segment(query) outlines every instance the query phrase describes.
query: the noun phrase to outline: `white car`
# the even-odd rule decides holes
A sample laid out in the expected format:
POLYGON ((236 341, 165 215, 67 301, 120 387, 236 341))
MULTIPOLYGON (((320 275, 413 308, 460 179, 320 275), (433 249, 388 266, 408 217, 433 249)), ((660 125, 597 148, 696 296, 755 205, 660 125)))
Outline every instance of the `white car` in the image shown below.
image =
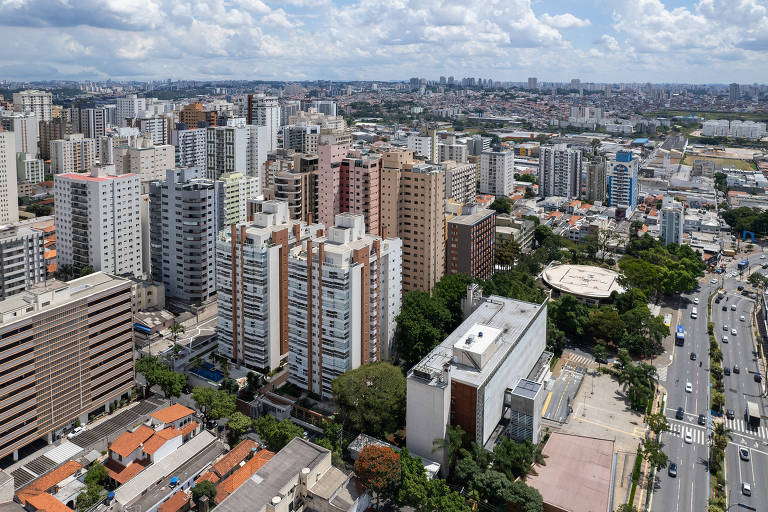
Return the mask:
POLYGON ((690 432, 686 432, 686 433, 684 437, 685 443, 690 444, 692 443, 692 435, 690 432))
POLYGON ((746 482, 742 482, 742 494, 744 494, 746 496, 751 496, 751 488, 750 484, 746 482))
POLYGON ((740 321, 744 322, 745 320, 745 316, 743 315, 741 315, 739 319, 740 321))
POLYGON ((712 284, 717 284, 718 282, 718 280, 714 278, 711 281, 712 284))
POLYGON ((724 335, 722 337, 722 342, 724 343, 728 343, 728 336, 724 335))
POLYGON ((735 336, 737 335, 737 331, 735 328, 730 330, 731 334, 731 335, 735 336))
POLYGON ((737 308, 735 304, 731 304, 731 309, 732 311, 736 311, 737 308))
POLYGON ((728 326, 727 324, 723 324, 723 329, 724 331, 728 331, 728 326))
POLYGON ((691 382, 687 382, 685 386, 685 391, 689 393, 691 393, 693 388, 692 389, 692 384, 691 382))
POLYGON ((697 297, 695 298, 694 299, 694 304, 699 304, 699 298, 697 297))
POLYGON ((760 257, 760 259, 766 259, 766 255, 764 254, 763 253, 760 257))

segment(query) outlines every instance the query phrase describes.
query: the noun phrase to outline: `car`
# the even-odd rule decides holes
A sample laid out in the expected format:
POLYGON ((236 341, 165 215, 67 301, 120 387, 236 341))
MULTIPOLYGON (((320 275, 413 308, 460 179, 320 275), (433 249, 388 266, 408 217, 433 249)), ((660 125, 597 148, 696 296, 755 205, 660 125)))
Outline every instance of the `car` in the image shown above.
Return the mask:
POLYGON ((734 374, 738 374, 740 373, 740 369, 738 365, 733 365, 733 366, 732 370, 734 374))
POLYGON ((595 359, 596 362, 602 364, 608 364, 608 363, 607 359, 602 357, 596 356, 595 359))
POLYGON ((687 382, 685 386, 685 391, 689 393, 692 392, 693 388, 692 389, 692 384, 691 382, 687 382))
POLYGON ((698 417, 697 423, 700 425, 705 425, 706 423, 706 418, 704 414, 699 414, 698 417))
POLYGON ((717 284, 718 282, 719 281, 715 278, 714 278, 709 281, 713 284, 717 284))
MULTIPOLYGON (((714 302, 719 304, 721 301, 721 297, 717 297, 714 302)), ((724 310, 726 307, 727 306, 723 306, 724 310)))
POLYGON ((751 496, 751 488, 750 484, 746 482, 742 482, 742 488, 741 486, 742 494, 746 496, 751 496))
POLYGON ((76 427, 66 436, 70 439, 76 436, 85 429, 81 426, 77 426, 79 427, 76 427))
POLYGON ((760 383, 762 380, 762 378, 761 374, 757 373, 756 372, 753 376, 755 382, 760 383))
POLYGON ((731 309, 732 311, 736 311, 737 308, 735 304, 731 304, 731 309))
POLYGON ((697 358, 697 356, 695 352, 691 352, 690 355, 690 360, 695 361, 697 358))
POLYGON ((766 255, 764 254, 763 253, 760 257, 761 261, 763 259, 766 259, 766 255))
POLYGON ((692 442, 692 436, 691 432, 686 432, 684 438, 685 443, 687 444, 691 444, 692 442))
POLYGON ((676 412, 676 419, 681 420, 685 419, 684 418, 684 410, 682 407, 678 407, 677 411, 676 412))
POLYGON ((734 419, 735 417, 735 411, 732 409, 727 409, 726 414, 727 419, 734 419))
POLYGON ((731 370, 730 367, 726 366, 724 368, 724 375, 729 376, 731 374, 731 370))
POLYGON ((695 303, 693 304, 699 304, 699 298, 697 297, 695 297, 693 302, 695 303))
POLYGON ((754 292, 750 292, 749 294, 749 298, 753 299, 757 299, 757 295, 754 292))
POLYGON ((723 331, 728 331, 728 326, 727 324, 723 324, 723 331))
POLYGON ((741 459, 745 461, 749 461, 750 459, 750 450, 744 447, 740 447, 739 450, 739 455, 741 459))
POLYGON ((723 335, 722 338, 722 342, 724 343, 728 343, 728 337, 727 335, 723 335))
POLYGON ((723 305, 722 307, 722 311, 727 311, 728 307, 727 309, 727 305, 723 305))
POLYGON ((744 322, 745 320, 745 316, 743 315, 742 314, 739 318, 740 321, 744 322))
POLYGON ((731 332, 731 335, 736 336, 737 334, 737 330, 734 328, 732 328, 730 332, 731 332))
POLYGON ((672 461, 669 465, 668 470, 668 475, 673 478, 677 476, 677 464, 673 462, 672 461))
POLYGON ((742 285, 738 285, 737 288, 738 291, 742 291, 744 290, 744 286, 742 285))
POLYGON ((764 263, 762 266, 763 269, 768 269, 768 263, 764 263))

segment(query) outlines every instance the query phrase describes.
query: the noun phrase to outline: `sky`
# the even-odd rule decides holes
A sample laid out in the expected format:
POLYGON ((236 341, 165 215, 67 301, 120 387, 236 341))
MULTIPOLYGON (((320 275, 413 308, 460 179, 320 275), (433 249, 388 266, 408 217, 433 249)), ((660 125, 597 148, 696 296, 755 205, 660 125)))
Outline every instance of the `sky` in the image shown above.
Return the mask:
POLYGON ((411 77, 470 76, 521 82, 534 75, 541 81, 568 81, 573 78, 595 82, 768 83, 768 0, 306 0, 0 0, 0 80, 84 79, 187 79, 210 80, 245 79, 282 80, 399 80, 411 77))

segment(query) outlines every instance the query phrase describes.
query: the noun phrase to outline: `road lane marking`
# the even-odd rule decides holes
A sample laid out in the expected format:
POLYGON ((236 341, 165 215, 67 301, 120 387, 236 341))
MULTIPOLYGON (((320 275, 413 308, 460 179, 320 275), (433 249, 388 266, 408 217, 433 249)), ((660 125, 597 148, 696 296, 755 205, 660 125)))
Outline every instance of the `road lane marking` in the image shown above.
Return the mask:
POLYGON ((542 417, 546 416, 545 415, 552 396, 552 391, 550 391, 546 399, 542 409, 542 417))

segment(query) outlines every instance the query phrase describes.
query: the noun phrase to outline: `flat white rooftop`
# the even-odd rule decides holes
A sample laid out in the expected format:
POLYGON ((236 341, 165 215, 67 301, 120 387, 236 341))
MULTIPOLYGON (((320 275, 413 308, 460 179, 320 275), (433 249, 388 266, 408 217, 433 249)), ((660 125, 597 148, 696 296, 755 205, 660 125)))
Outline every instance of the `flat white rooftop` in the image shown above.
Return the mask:
POLYGON ((624 290, 618 283, 618 273, 604 268, 586 265, 557 265, 546 268, 541 276, 548 285, 563 292, 578 296, 600 299, 608 298, 613 291, 623 294, 624 290))

